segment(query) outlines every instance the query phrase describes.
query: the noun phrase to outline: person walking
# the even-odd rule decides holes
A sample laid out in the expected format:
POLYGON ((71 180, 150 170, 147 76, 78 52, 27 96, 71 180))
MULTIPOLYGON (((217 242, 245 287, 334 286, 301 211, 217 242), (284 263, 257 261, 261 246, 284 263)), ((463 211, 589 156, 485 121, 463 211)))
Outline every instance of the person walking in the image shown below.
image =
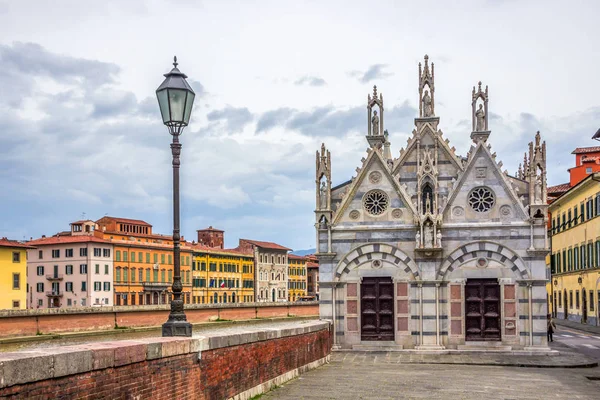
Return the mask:
POLYGON ((547 317, 547 334, 548 342, 553 342, 553 334, 556 329, 556 326, 552 318, 551 314, 548 314, 547 317))

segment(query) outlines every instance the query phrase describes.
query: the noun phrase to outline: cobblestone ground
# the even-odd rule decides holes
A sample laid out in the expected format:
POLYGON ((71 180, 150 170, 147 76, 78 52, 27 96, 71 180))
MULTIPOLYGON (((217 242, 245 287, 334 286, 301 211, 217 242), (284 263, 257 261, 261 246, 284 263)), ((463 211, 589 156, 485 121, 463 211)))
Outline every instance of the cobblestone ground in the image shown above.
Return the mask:
POLYGON ((309 372, 266 394, 261 399, 448 399, 600 399, 600 380, 589 380, 587 376, 600 379, 600 368, 531 368, 461 365, 407 364, 399 364, 384 353, 355 355, 351 353, 333 353, 331 363, 309 372))

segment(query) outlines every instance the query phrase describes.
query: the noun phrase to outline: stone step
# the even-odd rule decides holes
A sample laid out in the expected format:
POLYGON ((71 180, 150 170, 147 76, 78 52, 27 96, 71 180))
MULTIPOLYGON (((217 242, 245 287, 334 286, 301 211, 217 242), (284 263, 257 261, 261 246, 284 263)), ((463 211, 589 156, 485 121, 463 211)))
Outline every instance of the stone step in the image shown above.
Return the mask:
POLYGON ((394 342, 374 342, 367 344, 361 344, 353 345, 352 348, 353 350, 362 351, 398 351, 403 350, 403 345, 399 345, 394 342))
POLYGON ((501 352, 508 352, 512 351, 512 346, 505 345, 499 344, 493 344, 484 342, 480 344, 473 344, 457 345, 457 350, 462 351, 480 351, 501 352))

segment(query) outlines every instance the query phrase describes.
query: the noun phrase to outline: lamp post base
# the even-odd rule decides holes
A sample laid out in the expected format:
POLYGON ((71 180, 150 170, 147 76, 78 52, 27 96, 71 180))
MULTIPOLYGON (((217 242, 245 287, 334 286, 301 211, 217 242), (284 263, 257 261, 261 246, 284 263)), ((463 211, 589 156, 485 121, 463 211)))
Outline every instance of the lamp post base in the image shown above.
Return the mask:
POLYGON ((182 337, 192 337, 192 324, 186 321, 168 321, 162 325, 162 337, 173 337, 177 336, 182 337))

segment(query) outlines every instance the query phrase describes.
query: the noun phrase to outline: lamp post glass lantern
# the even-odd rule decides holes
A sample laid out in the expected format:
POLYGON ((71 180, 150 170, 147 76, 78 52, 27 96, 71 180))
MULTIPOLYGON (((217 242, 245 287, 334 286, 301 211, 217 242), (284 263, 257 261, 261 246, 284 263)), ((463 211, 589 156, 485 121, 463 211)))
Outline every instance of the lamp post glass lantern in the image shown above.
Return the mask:
POLYGON ((172 142, 170 146, 172 151, 173 185, 173 232, 174 272, 172 289, 173 297, 168 321, 162 327, 162 336, 192 336, 192 326, 186 319, 183 306, 180 261, 180 226, 179 193, 179 174, 181 146, 178 139, 184 128, 188 125, 195 96, 194 92, 186 80, 187 76, 177 69, 177 58, 174 57, 173 69, 165 75, 165 79, 156 92, 163 123, 167 126, 172 137, 172 142))

